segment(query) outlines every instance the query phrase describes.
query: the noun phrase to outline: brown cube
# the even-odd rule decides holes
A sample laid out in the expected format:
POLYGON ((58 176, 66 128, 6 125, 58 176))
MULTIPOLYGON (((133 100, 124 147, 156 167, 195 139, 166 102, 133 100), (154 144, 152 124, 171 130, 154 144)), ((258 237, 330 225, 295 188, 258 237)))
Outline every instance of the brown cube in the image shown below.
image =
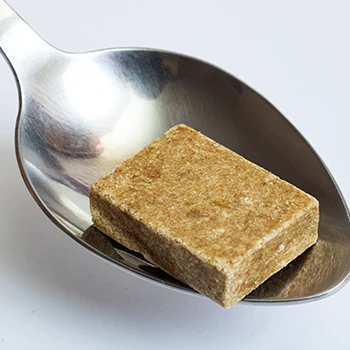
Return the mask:
POLYGON ((184 125, 178 125, 166 132, 164 136, 154 141, 133 157, 124 161, 111 173, 97 181, 91 189, 90 202, 93 221, 97 228, 130 249, 141 253, 150 261, 181 281, 225 307, 232 306, 316 242, 319 216, 318 201, 309 195, 198 132, 184 125))

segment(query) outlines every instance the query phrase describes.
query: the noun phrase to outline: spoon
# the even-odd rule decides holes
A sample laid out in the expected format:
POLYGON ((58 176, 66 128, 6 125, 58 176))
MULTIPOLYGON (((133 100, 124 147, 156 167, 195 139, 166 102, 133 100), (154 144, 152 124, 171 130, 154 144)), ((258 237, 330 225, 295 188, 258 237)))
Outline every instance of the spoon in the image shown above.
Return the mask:
POLYGON ((92 183, 124 159, 131 156, 175 124, 184 123, 198 130, 316 197, 320 202, 321 213, 319 231, 319 241, 309 250, 249 295, 245 300, 257 302, 293 302, 310 300, 328 295, 340 288, 348 278, 350 269, 350 229, 349 214, 341 194, 329 171, 312 148, 292 125, 269 102, 238 79, 211 65, 193 58, 160 50, 140 49, 113 49, 80 54, 63 52, 49 45, 30 28, 4 1, 0 0, 0 50, 12 68, 18 85, 19 99, 19 111, 15 136, 16 153, 20 170, 27 187, 39 206, 54 223, 76 241, 96 255, 129 272, 173 289, 199 295, 189 287, 174 279, 145 260, 142 256, 123 247, 92 227, 88 195, 92 183))

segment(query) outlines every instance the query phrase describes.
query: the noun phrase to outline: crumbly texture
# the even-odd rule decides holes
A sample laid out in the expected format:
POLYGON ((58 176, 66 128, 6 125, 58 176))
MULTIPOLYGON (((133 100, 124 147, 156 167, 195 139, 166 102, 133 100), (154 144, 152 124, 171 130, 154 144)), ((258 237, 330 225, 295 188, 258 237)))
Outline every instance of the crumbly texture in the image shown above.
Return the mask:
POLYGON ((90 193, 90 205, 94 224, 98 229, 127 247, 141 253, 149 260, 176 278, 225 307, 232 306, 316 242, 319 216, 318 203, 316 199, 198 132, 182 124, 167 131, 164 136, 154 141, 133 157, 124 161, 109 174, 95 182, 90 193))

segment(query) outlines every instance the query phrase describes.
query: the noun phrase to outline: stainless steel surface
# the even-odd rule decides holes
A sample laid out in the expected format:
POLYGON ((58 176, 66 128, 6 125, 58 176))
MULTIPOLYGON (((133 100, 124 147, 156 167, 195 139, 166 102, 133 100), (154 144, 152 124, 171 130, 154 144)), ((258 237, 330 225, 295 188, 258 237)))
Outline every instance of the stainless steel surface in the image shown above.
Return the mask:
POLYGON ((181 122, 191 126, 315 196, 319 199, 321 208, 320 239, 316 245, 247 297, 247 301, 272 302, 301 301, 328 295, 344 284, 350 272, 350 231, 349 214, 340 192, 326 167, 309 145, 291 124, 266 100, 242 82, 219 69, 196 59, 163 51, 140 49, 116 49, 80 54, 67 53, 55 49, 40 38, 4 1, 0 0, 0 50, 13 68, 18 84, 20 106, 16 132, 16 149, 19 166, 26 185, 40 207, 64 232, 97 255, 126 270, 175 289, 194 293, 191 289, 167 275, 135 253, 129 251, 91 227, 88 196, 91 184, 125 158, 131 156, 170 127, 181 122))

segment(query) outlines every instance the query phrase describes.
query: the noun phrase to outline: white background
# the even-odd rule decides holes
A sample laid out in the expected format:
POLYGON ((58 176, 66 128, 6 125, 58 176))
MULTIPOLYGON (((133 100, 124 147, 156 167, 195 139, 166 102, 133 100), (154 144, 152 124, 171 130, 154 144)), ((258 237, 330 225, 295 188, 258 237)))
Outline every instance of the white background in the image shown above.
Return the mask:
MULTIPOLYGON (((211 301, 184 295, 155 286, 128 275, 91 255, 53 225, 36 206, 22 183, 15 160, 13 136, 17 107, 17 92, 11 72, 4 60, 0 58, 0 151, 1 155, 0 188, 0 349, 18 350, 27 349, 61 350, 70 349, 181 349, 350 349, 349 315, 350 307, 350 284, 329 298, 309 304, 267 307, 242 303, 229 310, 222 309, 211 301)), ((309 140, 332 171, 346 198, 350 202, 349 164, 350 138, 350 68, 350 5, 349 1, 297 0, 272 1, 166 0, 64 0, 56 1, 34 0, 9 0, 10 4, 43 36, 54 45, 69 51, 81 51, 107 47, 143 46, 173 50, 202 58, 215 64, 234 74, 260 92, 279 108, 309 140)))

